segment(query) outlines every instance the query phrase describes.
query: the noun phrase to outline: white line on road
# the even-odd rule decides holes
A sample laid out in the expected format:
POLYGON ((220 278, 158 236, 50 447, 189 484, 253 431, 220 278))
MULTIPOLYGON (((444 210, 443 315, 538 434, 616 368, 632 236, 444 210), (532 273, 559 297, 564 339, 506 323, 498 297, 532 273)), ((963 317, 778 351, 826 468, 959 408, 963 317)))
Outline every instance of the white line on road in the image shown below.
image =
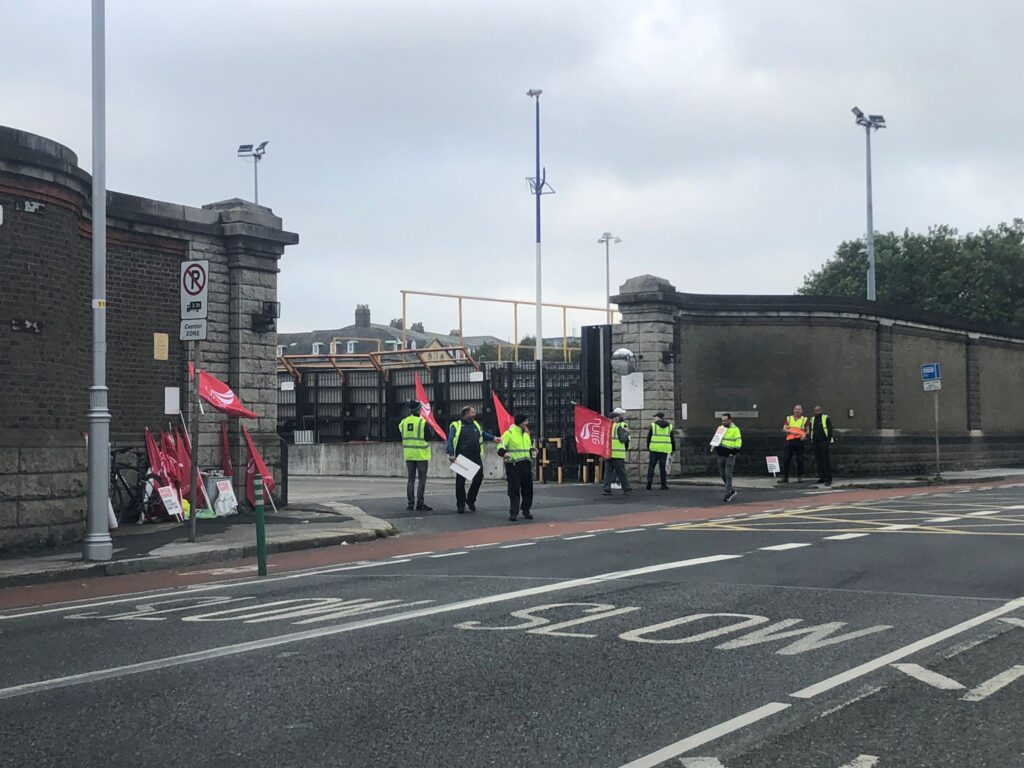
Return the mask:
POLYGON ((652 753, 625 764, 620 768, 651 768, 680 755, 787 709, 791 705, 778 702, 767 704, 669 745, 652 753))
POLYGON ((776 545, 758 548, 764 551, 782 551, 811 546, 811 543, 787 543, 776 545))
POLYGON ((910 529, 919 527, 915 524, 896 524, 885 526, 875 530, 882 531, 897 531, 910 529))
POLYGON ((716 757, 695 757, 693 758, 681 758, 681 763, 684 768, 726 768, 716 757))
POLYGON ((967 513, 968 516, 985 516, 999 514, 1000 510, 987 510, 985 511, 978 511, 967 513))
POLYGON ((824 539, 829 540, 839 540, 837 541, 848 540, 868 536, 868 533, 845 533, 836 535, 824 537, 824 539))
POLYGON ((445 553, 430 555, 430 559, 435 559, 444 558, 463 555, 467 555, 469 553, 466 551, 457 551, 453 552, 445 553))
POLYGON ((592 534, 594 534, 606 532, 613 530, 614 529, 608 528, 604 528, 600 529, 596 529, 588 530, 585 532, 592 534))
POLYGON ((637 528, 623 529, 615 531, 616 534, 623 534, 637 532, 643 532, 645 528, 639 527, 637 528))
POLYGON ((961 697, 962 701, 976 702, 980 701, 995 693, 1007 685, 1020 677, 1024 676, 1024 665, 1016 665, 984 682, 961 697))
POLYGON ((494 546, 499 542, 490 542, 488 543, 467 545, 467 549, 483 548, 484 547, 494 546))
POLYGON ((965 687, 960 683, 945 676, 914 663, 898 663, 891 665, 896 669, 932 687, 942 690, 961 690, 965 687))
POLYGON ((957 520, 961 518, 954 516, 948 516, 946 517, 942 517, 932 518, 925 521, 925 522, 930 523, 939 523, 952 522, 957 520))
POLYGON ((521 543, 509 544, 500 546, 499 548, 503 549, 524 547, 537 545, 535 541, 530 541, 521 543))
POLYGON ((409 558, 429 555, 433 554, 434 551, 431 550, 400 555, 392 556, 392 559, 409 558))
POLYGON ((563 541, 572 541, 576 540, 592 538, 596 536, 596 534, 585 534, 569 537, 563 538, 563 541))
POLYGON ((660 522, 658 523, 643 524, 641 527, 646 528, 664 526, 669 524, 660 522))
POLYGON ((997 608, 926 637, 800 690, 791 694, 794 698, 809 699, 871 673, 926 648, 930 647, 982 624, 1024 607, 1024 596, 1006 603, 997 608))
POLYGON ((346 633, 366 628, 385 625, 561 591, 656 573, 729 560, 740 559, 742 555, 728 554, 701 557, 606 573, 446 604, 428 607, 391 615, 293 633, 132 664, 14 686, 0 689, 0 700, 40 692, 122 677, 155 670, 201 662, 302 641, 346 633))

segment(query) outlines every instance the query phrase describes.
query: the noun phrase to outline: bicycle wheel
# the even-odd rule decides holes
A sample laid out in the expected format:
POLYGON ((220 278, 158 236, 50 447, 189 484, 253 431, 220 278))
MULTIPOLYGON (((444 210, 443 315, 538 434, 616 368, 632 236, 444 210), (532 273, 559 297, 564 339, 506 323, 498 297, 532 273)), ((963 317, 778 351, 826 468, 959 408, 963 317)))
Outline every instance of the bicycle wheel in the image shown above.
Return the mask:
POLYGON ((138 517, 136 510, 134 514, 135 504, 130 491, 122 476, 118 475, 113 482, 111 496, 111 502, 115 515, 119 523, 131 522, 138 517))

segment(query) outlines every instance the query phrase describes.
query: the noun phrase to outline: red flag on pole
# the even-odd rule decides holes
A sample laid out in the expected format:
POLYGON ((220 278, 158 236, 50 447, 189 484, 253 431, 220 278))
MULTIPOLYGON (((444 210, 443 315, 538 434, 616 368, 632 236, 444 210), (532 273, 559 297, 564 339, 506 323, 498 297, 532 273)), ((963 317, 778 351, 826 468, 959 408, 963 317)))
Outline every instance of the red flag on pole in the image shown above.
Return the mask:
POLYGON ((604 458, 610 458, 611 452, 612 421, 598 413, 577 404, 574 411, 575 435, 578 454, 591 454, 600 456, 604 458))
POLYGON ((181 486, 181 493, 183 498, 188 496, 191 492, 191 483, 193 479, 192 475, 193 471, 192 464, 192 452, 191 443, 186 432, 180 430, 177 435, 176 442, 178 460, 181 466, 179 478, 181 486))
POLYGON ((257 471, 261 474, 263 478, 265 491, 268 495, 272 493, 276 486, 272 475, 255 446, 253 441, 247 429, 243 425, 242 430, 249 449, 249 458, 246 470, 246 496, 250 504, 255 507, 255 498, 254 481, 257 471))
POLYGON ((227 477, 233 476, 233 468, 231 458, 227 421, 221 421, 221 428, 222 456, 222 468, 223 474, 227 477))
POLYGON ((427 397, 422 383, 417 372, 415 373, 416 399, 421 405, 420 414, 434 430, 441 440, 447 440, 447 435, 444 431, 438 424, 432 413, 431 405, 427 397))
MULTIPOLYGON (((199 394, 201 398, 218 410, 232 416, 253 419, 258 418, 257 414, 243 406, 239 398, 229 386, 204 370, 200 369, 199 374, 199 394)), ((189 363, 190 380, 194 379, 194 365, 189 363)))
POLYGON ((167 470, 167 476, 171 484, 180 492, 183 476, 182 467, 173 435, 161 431, 160 441, 161 451, 163 455, 164 464, 167 470))
POLYGON ((148 427, 145 430, 145 439, 148 458, 151 472, 155 475, 161 485, 171 486, 170 476, 162 453, 157 445, 155 440, 148 427))
POLYGON ((508 412, 503 405, 496 392, 492 392, 492 397, 499 428, 499 434, 503 435, 514 423, 513 417, 508 412))

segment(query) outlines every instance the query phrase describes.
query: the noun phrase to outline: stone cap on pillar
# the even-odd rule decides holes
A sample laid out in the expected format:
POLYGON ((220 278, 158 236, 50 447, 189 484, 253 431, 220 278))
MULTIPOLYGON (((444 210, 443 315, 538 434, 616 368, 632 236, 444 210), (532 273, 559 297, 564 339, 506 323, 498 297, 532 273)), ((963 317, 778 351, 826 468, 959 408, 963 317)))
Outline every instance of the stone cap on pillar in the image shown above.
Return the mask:
POLYGON ((633 277, 622 284, 617 295, 610 297, 613 302, 620 305, 624 304, 655 301, 670 301, 676 296, 677 290, 667 279, 648 274, 639 276, 633 277))

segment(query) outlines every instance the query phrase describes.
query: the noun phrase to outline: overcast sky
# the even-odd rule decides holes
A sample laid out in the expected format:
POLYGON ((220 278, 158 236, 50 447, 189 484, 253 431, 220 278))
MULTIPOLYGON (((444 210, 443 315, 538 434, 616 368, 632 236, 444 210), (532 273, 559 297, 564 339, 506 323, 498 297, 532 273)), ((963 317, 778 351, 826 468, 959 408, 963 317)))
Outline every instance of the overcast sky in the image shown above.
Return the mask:
MULTIPOLYGON (((1006 2, 658 2, 350 0, 269 2, 108 0, 108 182, 111 189, 194 205, 252 194, 252 168, 234 155, 239 142, 271 141, 260 171, 261 197, 302 240, 280 262, 281 331, 336 327, 351 323, 355 303, 368 303, 377 323, 401 315, 400 288, 530 299, 534 294, 533 202, 524 179, 533 174, 533 106, 525 90, 542 88, 542 161, 556 194, 543 198, 545 301, 604 305, 603 230, 624 238, 613 250, 612 286, 643 272, 667 277, 680 291, 789 294, 845 240, 864 232, 864 140, 849 111, 853 105, 885 115, 891 127, 873 138, 877 230, 920 230, 944 222, 967 231, 1022 215, 1024 208, 1024 108, 1019 81, 1024 68, 1024 3, 1006 2)), ((0 0, 5 75, 0 78, 0 122, 68 144, 90 169, 89 13, 88 0, 0 0)), ((512 336, 510 309, 466 307, 466 332, 512 336)), ((410 299, 410 318, 444 332, 458 324, 454 303, 410 299)), ((545 314, 545 336, 561 333, 560 311, 545 314)), ((532 332, 532 308, 524 308, 520 332, 532 332)), ((573 312, 569 329, 599 319, 573 312)))

